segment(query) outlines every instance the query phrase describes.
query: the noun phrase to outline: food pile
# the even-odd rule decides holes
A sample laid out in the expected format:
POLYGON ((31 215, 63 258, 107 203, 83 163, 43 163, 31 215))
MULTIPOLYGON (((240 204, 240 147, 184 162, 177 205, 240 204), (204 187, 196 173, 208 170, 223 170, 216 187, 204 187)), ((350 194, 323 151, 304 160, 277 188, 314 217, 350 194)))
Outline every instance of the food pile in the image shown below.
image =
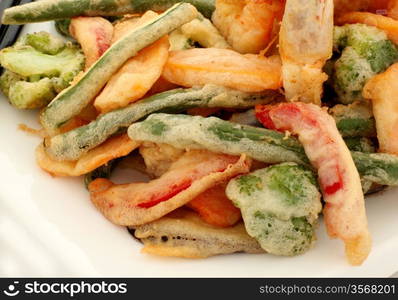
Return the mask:
POLYGON ((36 149, 37 165, 54 176, 83 176, 92 202, 111 223, 127 227, 144 245, 143 252, 160 255, 199 258, 236 252, 263 253, 286 256, 299 255, 309 250, 317 240, 315 234, 321 212, 329 237, 343 240, 348 262, 360 266, 370 253, 372 244, 367 221, 364 195, 398 184, 398 1, 292 0, 247 0, 137 1, 44 0, 6 9, 1 20, 5 24, 22 24, 52 20, 61 37, 39 32, 21 36, 15 44, 0 51, 0 64, 5 70, 0 78, 0 89, 17 109, 39 109, 42 141, 36 149), (136 169, 151 177, 151 181, 117 184, 111 181, 112 171, 120 165, 136 169))

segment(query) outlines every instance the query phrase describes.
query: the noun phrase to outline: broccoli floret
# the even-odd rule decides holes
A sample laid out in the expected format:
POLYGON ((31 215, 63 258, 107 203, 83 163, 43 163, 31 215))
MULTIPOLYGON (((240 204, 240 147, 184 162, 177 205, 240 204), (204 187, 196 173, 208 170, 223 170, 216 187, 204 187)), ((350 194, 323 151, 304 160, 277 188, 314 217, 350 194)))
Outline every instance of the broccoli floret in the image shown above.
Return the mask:
POLYGON ((0 88, 14 106, 21 108, 39 108, 48 104, 57 94, 67 87, 76 75, 83 69, 84 61, 84 56, 79 47, 69 42, 65 42, 45 32, 24 35, 14 46, 6 48, 0 51, 0 63, 6 70, 0 80, 0 88))
POLYGON ((304 252, 310 248, 315 239, 315 227, 321 208, 320 195, 313 172, 294 163, 283 163, 250 173, 231 180, 226 189, 227 196, 232 200, 235 205, 241 209, 242 215, 248 234, 257 239, 263 249, 270 253, 280 255, 296 255, 304 252))
POLYGON ((71 21, 71 19, 59 19, 61 20, 56 20, 54 24, 57 31, 57 32, 66 37, 71 37, 70 30, 69 32, 69 28, 71 21))
POLYGON ((341 57, 337 59, 334 66, 333 83, 340 102, 346 104, 363 99, 362 94, 363 85, 373 76, 383 71, 398 60, 398 48, 389 40, 384 32, 374 27, 361 24, 351 24, 340 27, 335 27, 334 34, 334 50, 337 52, 342 52, 341 57))

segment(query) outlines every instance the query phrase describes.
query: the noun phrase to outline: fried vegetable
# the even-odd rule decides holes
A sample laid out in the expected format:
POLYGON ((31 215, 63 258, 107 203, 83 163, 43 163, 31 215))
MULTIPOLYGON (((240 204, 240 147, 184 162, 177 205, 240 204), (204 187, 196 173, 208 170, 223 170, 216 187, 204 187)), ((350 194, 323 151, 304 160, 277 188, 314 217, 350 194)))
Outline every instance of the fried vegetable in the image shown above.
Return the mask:
POLYGON ((104 215, 108 219, 115 224, 126 226, 141 225, 155 220, 184 205, 206 190, 223 182, 239 174, 247 173, 250 169, 251 159, 246 159, 244 155, 240 158, 221 154, 211 153, 207 151, 189 151, 173 164, 168 171, 158 178, 146 183, 134 183, 117 185, 106 179, 97 179, 90 183, 89 188, 91 201, 104 215))
POLYGON ((233 227, 223 228, 212 226, 201 220, 197 214, 186 209, 178 209, 156 221, 139 226, 130 227, 134 232, 134 236, 139 239, 144 244, 143 253, 165 256, 172 256, 190 258, 203 258, 215 255, 239 252, 252 253, 264 253, 257 241, 249 236, 246 231, 242 222, 240 222, 233 227))
POLYGON ((226 41, 223 36, 219 33, 217 29, 211 22, 211 21, 199 14, 197 18, 190 22, 185 24, 175 31, 170 35, 171 45, 170 50, 182 50, 192 48, 195 41, 205 48, 212 48, 227 49, 231 47, 226 41))
MULTIPOLYGON (((271 163, 290 162, 295 160, 301 163, 308 164, 308 160, 305 156, 303 146, 293 137, 289 137, 274 131, 256 127, 239 125, 213 117, 205 118, 182 115, 152 114, 144 121, 133 124, 129 128, 128 133, 131 139, 171 144, 176 148, 187 149, 204 149, 234 155, 245 153, 249 156, 259 161, 271 163)), ((350 152, 361 177, 382 185, 398 186, 398 156, 381 153, 372 153, 350 152)))
MULTIPOLYGON (((112 110, 126 106, 130 103, 134 102, 143 97, 150 89, 159 78, 161 74, 168 57, 169 50, 169 42, 166 35, 154 43, 143 49, 135 56, 127 60, 123 65, 109 80, 104 88, 94 101, 94 105, 102 114, 112 110)), ((159 16, 154 12, 148 11, 139 19, 132 19, 125 21, 121 21, 115 28, 115 35, 122 39, 124 31, 131 31, 145 23, 159 16), (129 22, 129 24, 124 25, 124 22, 129 22), (119 32, 119 27, 123 27, 119 32)), ((118 41, 114 36, 114 42, 118 41)))
POLYGON ((181 3, 174 6, 156 18, 126 35, 121 39, 115 43, 100 57, 95 64, 90 67, 76 83, 55 98, 40 115, 41 124, 50 135, 57 134, 60 126, 84 109, 100 91, 111 77, 129 58, 134 56, 141 50, 183 24, 189 22, 197 16, 197 11, 192 5, 185 3, 181 3))
POLYGON ((363 137, 348 137, 343 139, 350 151, 354 151, 366 153, 372 153, 376 152, 376 148, 374 144, 371 139, 363 137))
POLYGON ((98 1, 86 0, 43 0, 40 2, 33 2, 9 8, 4 11, 2 19, 2 24, 22 24, 47 21, 61 19, 65 19, 78 16, 118 16, 128 14, 143 13, 149 10, 163 11, 180 2, 184 2, 191 3, 205 16, 210 18, 215 8, 214 0, 128 0, 124 1, 114 0, 102 0, 98 1))
POLYGON ((282 103, 272 106, 256 106, 256 116, 265 127, 290 132, 297 135, 304 148, 309 160, 317 172, 319 184, 322 191, 323 199, 326 203, 323 212, 326 227, 328 234, 331 238, 339 238, 344 242, 346 257, 351 265, 361 265, 371 251, 371 238, 369 232, 363 192, 362 192, 360 176, 348 149, 337 129, 334 119, 322 108, 313 104, 297 102, 294 103, 282 103))
POLYGON ((249 235, 255 238, 266 252, 278 255, 296 255, 307 251, 313 244, 315 240, 315 228, 319 214, 322 208, 320 200, 321 196, 316 185, 316 178, 311 170, 306 169, 294 163, 284 163, 263 169, 232 179, 229 183, 226 190, 228 198, 232 200, 235 205, 240 208, 246 229, 249 235))
POLYGON ((109 179, 110 177, 112 172, 117 165, 119 161, 119 159, 114 159, 86 174, 85 173, 84 180, 84 185, 88 191, 88 187, 91 182, 98 178, 104 178, 109 179))
POLYGON ((232 155, 240 155, 242 152, 257 160, 269 163, 276 163, 288 161, 293 161, 304 164, 308 162, 307 158, 301 145, 295 138, 285 138, 284 134, 270 130, 237 124, 212 117, 205 118, 198 116, 163 114, 151 114, 145 121, 133 124, 129 127, 128 132, 130 138, 137 140, 157 142, 170 144, 177 148, 184 149, 207 149, 211 151, 225 153, 232 155))
POLYGON ((258 93, 250 94, 213 85, 207 85, 201 88, 183 89, 177 89, 161 93, 139 101, 121 109, 115 110, 100 116, 94 121, 89 124, 66 133, 55 136, 49 139, 46 144, 46 152, 52 157, 57 160, 75 160, 92 148, 100 144, 117 131, 126 129, 132 123, 154 112, 166 111, 167 112, 180 112, 193 107, 217 107, 248 108, 260 103, 268 103, 274 99, 276 94, 272 92, 258 93))
POLYGON ((391 155, 383 153, 371 153, 351 152, 355 164, 360 174, 362 179, 381 185, 396 186, 398 185, 398 157, 394 155, 391 155))
POLYGON ((389 17, 384 16, 367 12, 351 12, 341 16, 336 20, 336 24, 340 25, 349 24, 354 24, 358 23, 373 26, 385 32, 390 40, 396 44, 398 44, 398 21, 393 19, 389 17))
POLYGON ((71 19, 59 19, 61 20, 56 20, 54 23, 55 28, 57 32, 66 37, 72 37, 70 33, 69 28, 71 21, 71 19))
POLYGON ((162 74, 164 78, 173 83, 183 86, 190 87, 207 84, 216 84, 247 92, 258 92, 270 89, 277 89, 282 86, 281 77, 281 64, 279 56, 274 56, 266 58, 264 56, 249 54, 243 55, 228 49, 204 48, 193 49, 171 52, 168 60, 162 74))
POLYGON ((42 169, 55 176, 79 176, 90 172, 116 158, 125 156, 135 149, 139 147, 141 143, 130 140, 125 133, 124 135, 115 136, 111 138, 97 147, 89 151, 78 160, 74 161, 57 161, 50 158, 46 153, 42 144, 40 144, 36 150, 36 162, 42 169))
POLYGON ((284 5, 284 0, 256 0, 258 1, 246 0, 237 1, 231 0, 216 0, 216 8, 212 17, 212 21, 235 50, 243 54, 248 53, 256 54, 267 47, 272 41, 273 37, 277 34, 279 27, 279 23, 282 17, 284 5))
POLYGON ((332 115, 336 122, 337 127, 340 133, 344 137, 376 137, 376 132, 375 121, 370 103, 366 101, 360 101, 347 105, 338 104, 328 110, 331 115, 332 115))
POLYGON ((376 121, 377 135, 380 147, 380 151, 396 155, 398 156, 398 103, 397 99, 398 87, 398 62, 390 67, 384 72, 377 75, 368 81, 364 88, 363 93, 364 97, 371 100, 374 114, 376 121))
POLYGON ((45 32, 37 32, 39 33, 28 34, 19 39, 15 45, 1 50, 0 53, 0 63, 6 70, 0 78, 0 87, 4 94, 8 97, 11 104, 18 108, 25 109, 40 108, 45 106, 61 91, 66 88, 73 79, 82 69, 84 62, 84 56, 78 47, 69 42, 65 43, 60 39, 45 32))
POLYGON ((227 197, 225 191, 227 183, 223 183, 207 190, 189 202, 187 206, 197 212, 202 219, 207 223, 215 226, 222 227, 229 227, 235 225, 241 218, 241 214, 239 209, 235 207, 231 201, 227 197))
POLYGON ((323 91, 323 83, 327 80, 328 76, 324 73, 322 69, 328 59, 332 56, 333 16, 333 0, 287 0, 279 37, 279 48, 282 60, 282 68, 283 84, 287 100, 292 101, 299 101, 313 103, 320 105, 323 91))
POLYGON ((398 1, 396 0, 389 0, 388 7, 388 17, 392 18, 393 19, 398 20, 398 1))
POLYGON ((339 100, 341 103, 348 104, 359 100, 363 100, 362 94, 362 90, 366 82, 375 75, 383 71, 393 63, 398 60, 398 48, 389 40, 384 32, 374 27, 360 24, 354 25, 347 25, 340 27, 335 27, 334 42, 335 51, 342 51, 342 55, 336 62, 334 68, 333 84, 339 100))
POLYGON ((76 17, 71 20, 69 28, 69 31, 72 37, 78 41, 81 46, 86 58, 85 65, 85 70, 87 70, 92 64, 96 62, 101 55, 109 48, 111 43, 113 32, 113 27, 111 23, 104 18, 98 17, 76 17))
POLYGON ((258 127, 262 127, 261 123, 258 121, 255 115, 255 110, 253 109, 249 109, 251 110, 245 111, 247 112, 233 113, 230 119, 229 120, 230 122, 237 123, 243 125, 248 125, 258 127))

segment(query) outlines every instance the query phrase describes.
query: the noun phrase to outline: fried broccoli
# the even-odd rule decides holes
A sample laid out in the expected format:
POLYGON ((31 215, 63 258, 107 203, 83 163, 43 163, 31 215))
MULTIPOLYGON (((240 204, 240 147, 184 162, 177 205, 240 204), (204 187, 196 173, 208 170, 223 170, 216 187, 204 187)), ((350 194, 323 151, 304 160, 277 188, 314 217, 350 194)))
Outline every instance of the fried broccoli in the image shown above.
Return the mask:
POLYGON ((333 76, 333 85, 336 92, 341 103, 348 104, 358 100, 363 100, 362 94, 362 90, 366 82, 373 76, 383 71, 398 60, 398 49, 387 37, 385 33, 375 27, 361 24, 351 24, 334 28, 334 51, 342 55, 337 59, 334 65, 333 76))
POLYGON ((5 72, 0 76, 0 88, 4 94, 8 97, 11 104, 20 109, 30 109, 43 107, 49 103, 57 94, 67 87, 76 75, 83 69, 84 61, 84 56, 79 47, 69 42, 65 42, 58 38, 53 36, 46 32, 37 32, 39 33, 28 34, 19 39, 14 46, 6 48, 0 51, 0 64, 5 68, 5 72))
POLYGON ((247 232, 258 241, 263 249, 270 253, 278 255, 296 255, 304 252, 310 248, 315 239, 315 226, 322 207, 320 200, 321 196, 316 185, 316 179, 312 171, 293 163, 282 163, 241 176, 231 180, 226 189, 226 194, 241 211, 247 232))

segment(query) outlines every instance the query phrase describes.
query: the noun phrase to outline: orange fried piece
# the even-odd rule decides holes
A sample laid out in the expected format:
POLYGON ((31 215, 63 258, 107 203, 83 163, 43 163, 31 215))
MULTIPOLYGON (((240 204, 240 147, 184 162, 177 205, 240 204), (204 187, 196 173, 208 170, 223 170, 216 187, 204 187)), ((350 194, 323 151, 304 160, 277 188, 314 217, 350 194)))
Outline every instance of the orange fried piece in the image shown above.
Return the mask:
POLYGON ((239 209, 233 205, 232 201, 228 199, 225 193, 226 183, 222 184, 214 187, 207 190, 188 203, 187 206, 196 211, 204 221, 212 225, 223 227, 227 227, 235 225, 241 218, 241 214, 239 209))
POLYGON ((384 16, 367 12, 351 12, 341 16, 337 20, 337 25, 351 24, 358 23, 365 24, 370 26, 374 26, 382 30, 387 34, 388 38, 396 44, 398 44, 398 20, 395 20, 389 17, 384 16))
POLYGON ((251 53, 255 54, 266 48, 278 32, 279 26, 283 13, 284 4, 285 0, 217 0, 215 12, 212 16, 212 20, 215 25, 226 38, 233 48, 235 50, 241 53, 251 53))
POLYGON ((132 140, 125 134, 113 137, 112 137, 97 147, 84 154, 78 161, 58 161, 51 159, 45 151, 43 144, 39 145, 36 150, 36 161, 41 168, 52 175, 59 176, 79 176, 88 173, 114 159, 120 157, 125 156, 135 149, 139 147, 140 143, 132 140))
POLYGON ((170 52, 169 58, 163 71, 163 75, 165 79, 171 82, 182 86, 189 87, 208 84, 215 84, 247 92, 258 92, 270 89, 277 89, 282 86, 281 73, 281 62, 279 56, 273 56, 266 58, 260 55, 248 54, 244 55, 232 50, 211 48, 198 48, 187 50, 170 52))

